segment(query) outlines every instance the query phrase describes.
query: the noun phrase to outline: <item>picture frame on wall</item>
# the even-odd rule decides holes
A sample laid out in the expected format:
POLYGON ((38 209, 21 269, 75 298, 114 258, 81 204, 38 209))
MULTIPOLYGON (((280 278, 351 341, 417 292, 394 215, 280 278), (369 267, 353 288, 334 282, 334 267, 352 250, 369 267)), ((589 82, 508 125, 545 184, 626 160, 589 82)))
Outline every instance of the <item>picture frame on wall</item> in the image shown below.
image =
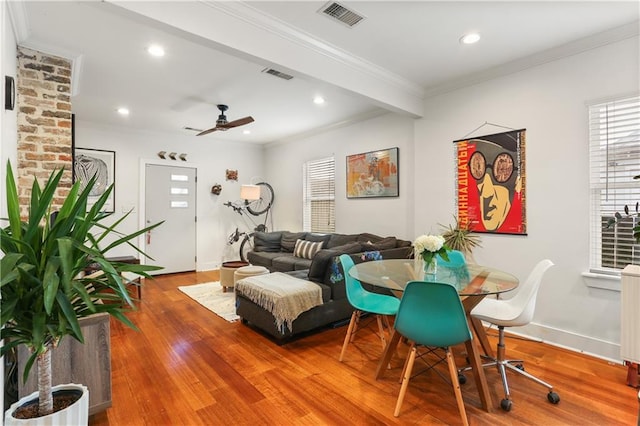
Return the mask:
POLYGON ((526 206, 526 158, 525 154, 526 136, 526 128, 454 141, 456 161, 456 184, 457 216, 460 226, 467 228, 474 232, 500 234, 527 235, 526 206))
MULTIPOLYGON (((115 183, 115 151, 93 149, 81 148, 74 148, 73 163, 73 171, 74 181, 81 181, 81 191, 94 175, 97 177, 96 183, 88 198, 88 203, 87 208, 91 208, 96 201, 102 196, 109 186, 115 183)), ((104 211, 112 214, 115 210, 115 185, 104 205, 104 211)))
POLYGON ((346 159, 346 188, 347 198, 364 198, 399 197, 399 149, 395 147, 380 150, 350 155, 346 159))

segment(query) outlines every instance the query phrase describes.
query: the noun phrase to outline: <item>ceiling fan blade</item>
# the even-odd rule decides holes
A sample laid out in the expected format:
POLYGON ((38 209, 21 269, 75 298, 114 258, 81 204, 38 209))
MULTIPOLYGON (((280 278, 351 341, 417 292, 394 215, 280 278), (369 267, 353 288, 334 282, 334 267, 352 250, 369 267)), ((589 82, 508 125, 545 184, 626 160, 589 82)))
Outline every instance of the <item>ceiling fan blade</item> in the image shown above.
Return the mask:
POLYGON ((223 125, 220 125, 217 127, 227 129, 236 127, 248 124, 254 121, 254 119, 250 116, 249 116, 229 122, 223 125))
POLYGON ((198 136, 202 136, 208 134, 217 130, 219 130, 219 127, 216 126, 216 127, 211 128, 203 131, 195 135, 198 136))

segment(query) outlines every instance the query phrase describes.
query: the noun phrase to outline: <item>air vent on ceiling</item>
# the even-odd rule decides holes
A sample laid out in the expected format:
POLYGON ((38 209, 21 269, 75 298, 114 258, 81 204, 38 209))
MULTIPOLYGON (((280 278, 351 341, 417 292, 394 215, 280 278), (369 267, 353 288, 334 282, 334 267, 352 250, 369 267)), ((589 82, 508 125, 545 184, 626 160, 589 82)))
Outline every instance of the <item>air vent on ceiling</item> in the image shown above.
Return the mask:
POLYGON ((340 4, 336 2, 330 1, 323 6, 318 12, 326 16, 336 20, 348 26, 348 27, 352 27, 362 21, 365 17, 352 10, 347 8, 340 4))
POLYGON ((261 71, 279 78, 287 80, 292 80, 293 76, 277 70, 272 68, 266 68, 261 71))

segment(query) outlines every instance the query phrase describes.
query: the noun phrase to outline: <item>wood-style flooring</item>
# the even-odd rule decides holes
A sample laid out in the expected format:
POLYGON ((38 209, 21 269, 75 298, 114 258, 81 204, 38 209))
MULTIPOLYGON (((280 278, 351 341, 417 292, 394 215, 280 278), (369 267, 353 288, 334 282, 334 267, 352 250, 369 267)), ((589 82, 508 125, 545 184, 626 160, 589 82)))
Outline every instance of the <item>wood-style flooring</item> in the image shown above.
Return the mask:
MULTIPOLYGON (((338 358, 346 327, 329 329, 281 346, 239 322, 229 323, 196 303, 178 290, 178 286, 218 280, 218 271, 161 276, 145 282, 139 309, 129 315, 140 331, 132 330, 111 319, 112 374, 112 408, 90 417, 90 425, 306 425, 461 424, 452 388, 432 371, 411 379, 399 419, 392 416, 400 387, 399 380, 406 351, 402 346, 381 381, 373 378, 382 349, 372 327, 361 330, 340 364, 338 358)), ((490 414, 482 410, 472 374, 468 374, 462 391, 470 425, 636 425, 638 413, 637 389, 626 386, 626 367, 551 346, 511 337, 507 339, 507 356, 525 359, 526 370, 553 384, 561 399, 557 406, 547 402, 545 389, 521 377, 510 377, 514 409, 507 413, 498 408, 503 395, 499 377, 494 369, 486 370, 494 408, 490 414)), ((464 355, 457 354, 458 367, 465 363, 464 355)), ((496 330, 489 330, 491 343, 495 344, 496 330)))

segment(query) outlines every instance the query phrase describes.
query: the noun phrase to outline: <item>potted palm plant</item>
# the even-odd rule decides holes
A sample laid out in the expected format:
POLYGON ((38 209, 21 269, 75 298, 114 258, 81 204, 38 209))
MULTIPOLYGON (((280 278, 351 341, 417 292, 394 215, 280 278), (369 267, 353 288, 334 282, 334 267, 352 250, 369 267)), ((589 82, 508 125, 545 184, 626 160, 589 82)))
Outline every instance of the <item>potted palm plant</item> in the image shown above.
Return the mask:
POLYGON ((444 225, 440 224, 440 226, 443 230, 442 236, 445 238, 445 244, 449 249, 463 252, 468 263, 476 263, 472 253, 474 248, 482 246, 480 236, 472 232, 469 226, 461 225, 457 217, 454 215, 454 220, 455 224, 444 225))
MULTIPOLYGON (((53 200, 64 170, 54 171, 42 189, 35 178, 32 186, 28 217, 21 220, 19 200, 11 164, 7 164, 6 184, 8 225, 0 230, 0 246, 3 256, 0 261, 1 311, 0 320, 2 344, 0 354, 4 355, 23 344, 30 350, 30 356, 25 364, 22 380, 26 381, 33 364, 37 364, 38 392, 19 401, 7 411, 4 424, 16 424, 18 417, 32 417, 55 416, 51 374, 51 353, 64 337, 70 336, 82 343, 84 337, 78 320, 97 313, 106 312, 131 327, 136 328, 124 314, 135 306, 126 289, 127 280, 123 278, 124 271, 148 278, 147 273, 160 267, 110 262, 106 256, 109 251, 124 244, 131 246, 143 255, 130 241, 160 224, 156 224, 128 235, 120 233, 116 228, 125 219, 126 215, 111 225, 101 223, 109 214, 101 212, 113 188, 109 188, 92 207, 87 208, 87 200, 96 180, 92 178, 82 190, 80 181, 75 183, 58 211, 54 213, 53 200), (101 273, 85 275, 84 271, 92 264, 100 265, 101 273), (23 404, 29 398, 34 401, 23 404)), ((49 424, 86 423, 88 418, 88 395, 79 397, 85 413, 71 420, 47 420, 49 424)))

